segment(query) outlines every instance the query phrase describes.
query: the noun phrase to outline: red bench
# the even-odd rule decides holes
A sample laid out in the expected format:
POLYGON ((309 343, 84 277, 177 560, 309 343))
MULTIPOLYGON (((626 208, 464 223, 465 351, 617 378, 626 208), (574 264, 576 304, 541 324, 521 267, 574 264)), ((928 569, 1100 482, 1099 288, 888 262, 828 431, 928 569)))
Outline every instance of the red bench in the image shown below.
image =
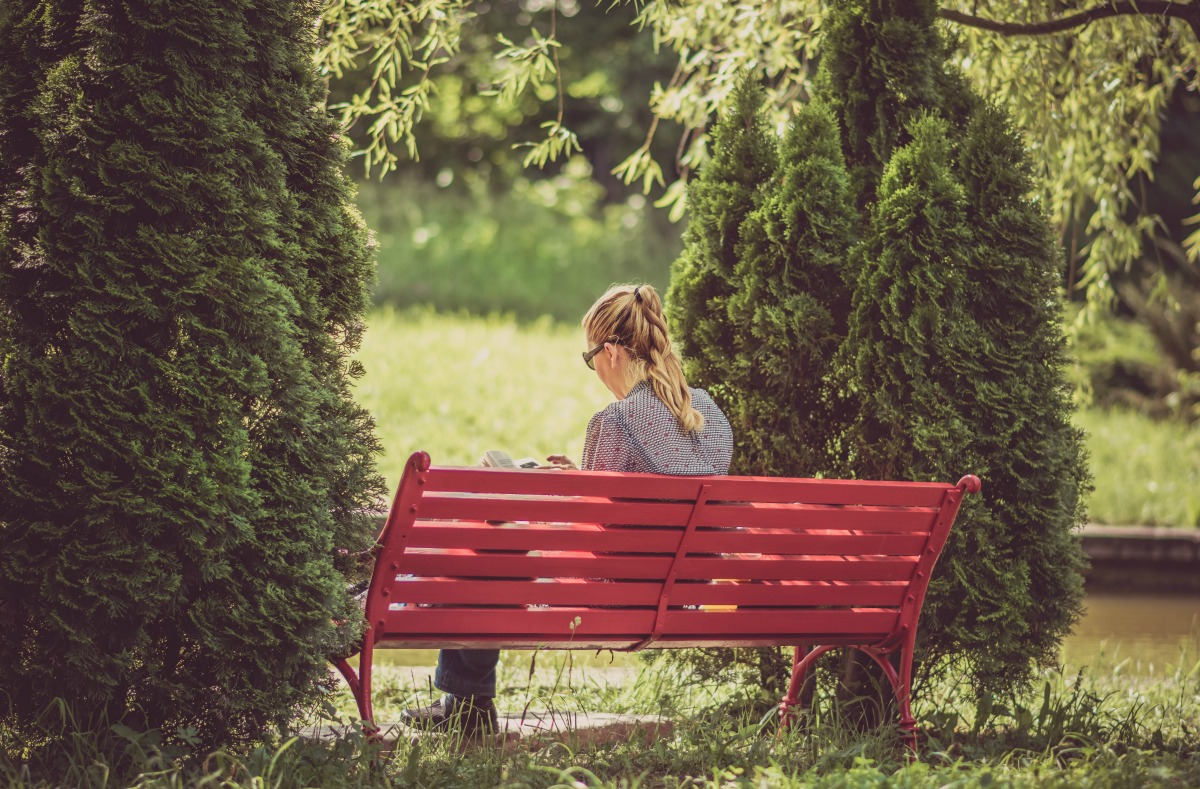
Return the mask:
POLYGON ((916 628, 928 580, 965 493, 979 491, 979 479, 967 475, 957 484, 736 477, 680 477, 602 472, 519 471, 432 466, 425 452, 410 457, 379 541, 375 567, 365 603, 366 628, 357 672, 344 660, 335 661, 354 694, 362 720, 373 723, 370 682, 373 651, 378 648, 637 649, 724 646, 797 646, 793 676, 780 710, 786 722, 806 672, 819 655, 836 646, 854 646, 872 657, 884 670, 899 700, 902 730, 915 732, 908 697, 916 628), (899 672, 887 659, 899 650, 899 672))

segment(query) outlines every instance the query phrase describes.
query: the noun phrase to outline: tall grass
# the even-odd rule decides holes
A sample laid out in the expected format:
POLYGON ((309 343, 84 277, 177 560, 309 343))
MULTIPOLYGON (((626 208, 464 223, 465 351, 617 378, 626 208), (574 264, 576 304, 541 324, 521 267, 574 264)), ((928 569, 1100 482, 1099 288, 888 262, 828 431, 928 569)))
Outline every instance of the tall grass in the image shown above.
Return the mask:
MULTIPOLYGON (((612 398, 578 357, 585 344, 579 327, 546 320, 523 324, 510 317, 475 317, 385 308, 372 313, 360 358, 368 370, 357 391, 361 402, 375 414, 385 451, 380 464, 392 487, 398 482, 406 456, 419 448, 430 452, 436 463, 473 464, 486 449, 503 448, 515 456, 538 456, 561 451, 578 458, 588 417, 612 398)), ((1090 502, 1090 518, 1098 523, 1200 526, 1200 430, 1182 424, 1161 422, 1133 412, 1084 407, 1076 418, 1086 431, 1096 489, 1090 502)))
POLYGON ((419 450, 428 451, 436 464, 474 465, 487 449, 502 449, 517 457, 565 453, 579 461, 587 419, 613 398, 579 356, 586 348, 582 329, 545 320, 523 325, 510 317, 481 318, 440 314, 430 310, 404 311, 385 308, 372 313, 359 357, 368 371, 355 390, 359 401, 373 413, 385 452, 379 464, 392 489, 398 482, 409 453, 419 450))
MULTIPOLYGON (((344 712, 331 713, 342 721, 333 738, 285 736, 248 753, 219 752, 189 756, 155 735, 121 732, 129 746, 121 760, 112 761, 90 743, 91 734, 75 736, 61 761, 72 768, 54 778, 11 758, 0 760, 0 786, 267 787, 712 787, 977 787, 1123 787, 1200 785, 1200 662, 1194 648, 1181 648, 1177 664, 1152 677, 1133 676, 1119 666, 1048 670, 1028 693, 967 704, 970 695, 950 677, 934 688, 924 688, 916 712, 923 725, 919 758, 911 761, 892 726, 865 734, 843 726, 833 714, 832 676, 821 679, 815 703, 799 726, 780 731, 774 712, 755 712, 745 701, 756 694, 752 685, 704 687, 660 662, 610 682, 603 670, 564 667, 560 657, 541 656, 531 672, 528 654, 502 665, 503 709, 517 717, 525 707, 569 713, 577 710, 664 714, 675 722, 674 732, 649 740, 637 734, 591 746, 563 736, 538 738, 520 746, 461 742, 443 735, 414 738, 395 730, 383 746, 368 742, 344 712)), ((396 671, 380 671, 379 719, 393 721, 400 707, 426 697, 423 682, 408 683, 396 671)))
POLYGON ((1181 422, 1153 420, 1140 413, 1115 409, 1080 409, 1075 420, 1087 433, 1090 464, 1096 481, 1089 507, 1093 520, 1103 523, 1200 527, 1200 426, 1181 422))

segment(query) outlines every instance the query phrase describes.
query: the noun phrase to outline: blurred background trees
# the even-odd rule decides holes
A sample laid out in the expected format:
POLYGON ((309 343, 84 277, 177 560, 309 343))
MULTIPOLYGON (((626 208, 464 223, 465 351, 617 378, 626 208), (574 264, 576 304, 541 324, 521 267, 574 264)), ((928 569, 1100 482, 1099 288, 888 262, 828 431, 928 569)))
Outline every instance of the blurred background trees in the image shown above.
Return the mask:
MULTIPOLYGON (((487 309, 574 314, 565 307, 531 307, 503 284, 482 299, 430 272, 418 277, 408 261, 448 272, 454 259, 473 260, 492 242, 511 260, 507 242, 524 230, 535 270, 554 270, 541 257, 565 256, 551 239, 557 232, 581 233, 587 238, 559 273, 572 283, 576 267, 596 274, 579 285, 585 291, 636 275, 664 285, 667 262, 678 248, 678 227, 663 226, 662 213, 682 217, 688 182, 709 155, 711 121, 743 72, 757 74, 767 94, 768 121, 780 132, 797 102, 807 100, 818 64, 828 5, 817 0, 623 4, 522 0, 484 3, 438 0, 409 4, 353 1, 330 6, 324 17, 322 62, 372 173, 399 166, 405 186, 365 189, 364 207, 382 239, 379 298, 400 303, 422 301, 487 309), (479 225, 451 240, 448 222, 434 217, 442 198, 453 204, 450 217, 469 205, 479 225), (617 252, 601 255, 604 236, 621 238, 617 252), (544 172, 521 168, 526 158, 547 163, 544 172), (480 175, 490 189, 462 183, 480 175), (515 216, 514 201, 536 209, 515 216), (663 210, 651 211, 642 192, 663 210)), ((1197 416, 1197 228, 1189 223, 1200 176, 1200 41, 1196 36, 1197 3, 1104 4, 945 0, 937 9, 953 47, 952 57, 982 95, 1005 108, 1031 152, 1035 188, 1064 244, 1061 279, 1071 303, 1087 308, 1072 334, 1087 367, 1076 372, 1081 391, 1101 403, 1133 402, 1162 416, 1197 416), (1113 342, 1112 331, 1132 335, 1132 342, 1113 342), (1110 329, 1108 315, 1131 324, 1110 329)), ((887 62, 873 62, 869 69, 885 74, 887 62)), ((466 279, 485 268, 468 265, 466 279)))

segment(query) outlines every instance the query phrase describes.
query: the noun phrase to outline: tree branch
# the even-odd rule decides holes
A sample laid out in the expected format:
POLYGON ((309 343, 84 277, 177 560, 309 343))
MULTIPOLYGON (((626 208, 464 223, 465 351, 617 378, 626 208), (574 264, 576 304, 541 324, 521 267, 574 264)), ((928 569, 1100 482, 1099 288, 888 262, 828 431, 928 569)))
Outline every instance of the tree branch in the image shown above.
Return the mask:
POLYGON ((1100 19, 1125 15, 1172 17, 1179 18, 1187 22, 1196 36, 1200 39, 1200 2, 1185 3, 1174 0, 1109 0, 1111 1, 1062 18, 1030 23, 1006 22, 987 19, 944 8, 939 9, 939 16, 944 19, 968 26, 991 31, 1007 36, 1052 34, 1083 26, 1100 19))

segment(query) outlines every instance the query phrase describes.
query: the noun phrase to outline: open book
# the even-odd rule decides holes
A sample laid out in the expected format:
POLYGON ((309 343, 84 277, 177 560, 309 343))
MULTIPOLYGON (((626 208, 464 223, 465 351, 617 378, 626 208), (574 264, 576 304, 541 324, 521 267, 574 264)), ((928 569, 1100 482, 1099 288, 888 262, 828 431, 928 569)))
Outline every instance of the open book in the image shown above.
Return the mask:
POLYGON ((480 460, 480 465, 490 468, 519 469, 530 469, 537 468, 542 464, 534 458, 523 458, 515 461, 505 452, 501 450, 488 450, 480 460))

